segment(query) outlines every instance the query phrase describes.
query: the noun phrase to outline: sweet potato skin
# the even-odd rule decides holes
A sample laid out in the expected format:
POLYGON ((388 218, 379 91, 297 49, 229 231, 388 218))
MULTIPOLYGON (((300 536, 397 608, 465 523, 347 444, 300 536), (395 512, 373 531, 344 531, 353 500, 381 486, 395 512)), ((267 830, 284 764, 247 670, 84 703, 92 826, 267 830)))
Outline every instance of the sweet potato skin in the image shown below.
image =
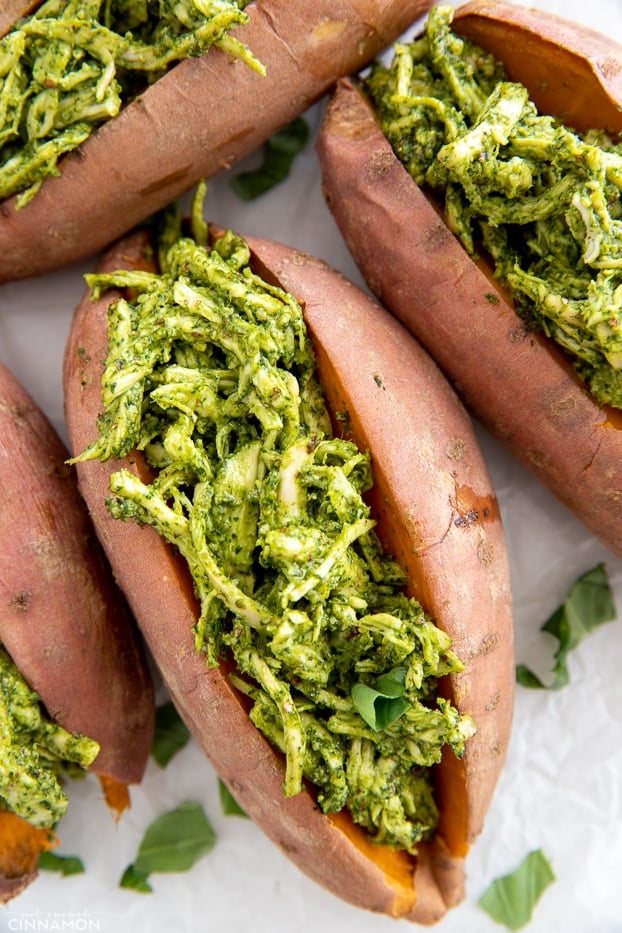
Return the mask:
POLYGON ((552 114, 580 133, 598 127, 614 132, 622 131, 622 113, 619 105, 622 100, 622 50, 614 40, 585 26, 574 23, 549 12, 500 0, 472 0, 457 9, 453 24, 454 30, 482 46, 503 61, 510 80, 522 83, 529 87, 531 96, 540 112, 552 114))
POLYGON ((125 602, 113 580, 78 489, 74 469, 66 465, 67 451, 42 412, 5 366, 0 363, 0 486, 3 492, 0 513, 0 640, 31 687, 38 693, 52 718, 66 729, 88 735, 100 743, 101 749, 90 770, 125 784, 140 782, 150 750, 155 712, 152 684, 141 643, 125 602))
POLYGON ((317 0, 312 4, 287 0, 257 0, 247 8, 251 22, 235 33, 268 68, 265 78, 213 47, 204 57, 183 61, 63 161, 61 177, 47 179, 32 202, 16 211, 14 198, 0 204, 0 282, 40 274, 94 253, 179 196, 202 178, 209 178, 254 149, 323 94, 338 76, 358 71, 431 5, 430 0, 317 0))
POLYGON ((40 0, 3 0, 0 10, 0 38, 12 29, 18 19, 27 15, 40 5, 40 0))
MULTIPOLYGON (((385 853, 385 862, 370 862, 360 831, 340 819, 324 817, 307 791, 288 799, 282 795, 283 760, 249 722, 246 709, 221 670, 208 670, 195 651, 191 631, 197 612, 186 569, 153 529, 114 521, 104 507, 109 475, 120 464, 79 463, 79 481, 100 537, 176 705, 210 760, 248 813, 306 874, 340 897, 360 907, 426 923, 436 922, 463 895, 463 857, 478 831, 504 758, 512 715, 513 681, 511 603, 504 541, 493 494, 464 410, 427 356, 376 303, 317 260, 282 246, 249 239, 257 269, 301 298, 317 351, 320 370, 333 410, 350 409, 356 440, 381 452, 374 460, 378 476, 395 438, 378 433, 388 418, 399 424, 402 438, 406 421, 412 422, 413 450, 400 449, 402 464, 388 460, 384 469, 390 478, 379 487, 378 501, 387 493, 389 514, 408 514, 406 534, 387 539, 417 574, 429 569, 431 578, 419 595, 452 631, 469 670, 447 686, 462 710, 471 710, 481 728, 463 762, 457 782, 450 773, 446 784, 460 796, 453 805, 460 827, 443 827, 446 837, 423 846, 416 864, 402 853, 385 853), (144 554, 139 570, 129 557, 144 554)), ((64 373, 66 416, 73 448, 77 451, 94 439, 106 345, 105 319, 110 293, 95 303, 86 298, 76 313, 66 351, 64 373)), ((104 270, 136 264, 145 240, 139 235, 120 244, 103 259, 104 270)), ((132 456, 129 467, 141 471, 140 461, 132 456)))
POLYGON ((395 157, 361 91, 353 80, 340 81, 325 116, 318 143, 325 197, 350 250, 370 288, 386 306, 420 340, 446 374, 469 409, 582 520, 615 553, 622 556, 622 482, 619 465, 622 461, 622 420, 618 412, 600 407, 578 382, 562 352, 546 338, 528 329, 485 266, 475 264, 447 227, 439 213, 395 157))

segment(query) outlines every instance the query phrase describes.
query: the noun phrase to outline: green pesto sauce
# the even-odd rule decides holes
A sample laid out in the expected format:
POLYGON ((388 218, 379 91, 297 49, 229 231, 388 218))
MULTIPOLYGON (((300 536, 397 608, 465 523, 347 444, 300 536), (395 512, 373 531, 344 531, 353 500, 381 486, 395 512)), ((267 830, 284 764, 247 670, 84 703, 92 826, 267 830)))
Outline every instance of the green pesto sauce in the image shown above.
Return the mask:
POLYGON ((14 29, 0 40, 0 200, 19 193, 19 208, 31 200, 46 177, 59 174, 58 163, 62 155, 78 147, 98 126, 118 114, 122 106, 162 75, 169 67, 185 57, 199 56, 215 44, 262 74, 264 69, 249 50, 228 31, 248 21, 244 8, 249 0, 178 0, 174 4, 154 0, 47 0, 33 15, 17 23, 14 29))
POLYGON ((507 81, 501 64, 469 41, 451 33, 452 7, 440 6, 430 11, 425 34, 416 41, 397 45, 391 65, 376 64, 365 83, 391 145, 418 184, 428 185, 444 198, 447 223, 472 256, 480 250, 492 258, 497 275, 509 289, 520 314, 558 342, 570 355, 578 373, 598 401, 622 408, 622 146, 596 130, 580 136, 545 115, 539 115, 524 86, 507 81))
POLYGON ((89 738, 68 732, 48 718, 37 695, 26 683, 4 648, 0 644, 0 806, 10 810, 38 827, 52 828, 66 811, 68 802, 59 782, 60 770, 75 764, 81 769, 87 768, 94 760, 99 751, 99 745, 89 738))
POLYGON ((186 558, 202 609, 194 630, 196 647, 212 666, 230 652, 236 661, 235 684, 252 699, 251 721, 286 755, 285 795, 297 794, 305 777, 317 786, 319 804, 327 813, 347 807, 378 841, 411 851, 433 832, 437 819, 429 772, 447 744, 460 756, 474 724, 437 695, 437 678, 463 668, 450 649, 450 641, 403 591, 401 569, 383 553, 362 494, 373 484, 369 457, 349 441, 332 436, 326 407, 316 377, 314 356, 298 301, 251 272, 247 244, 229 231, 209 251, 199 242, 167 228, 160 274, 125 272, 87 277, 96 295, 110 286, 130 287, 137 298, 113 303, 109 313, 109 352, 103 379, 104 411, 98 440, 77 460, 118 458, 138 447, 158 474, 149 486, 125 469, 112 474, 109 509, 116 518, 152 524, 186 558), (353 699, 353 687, 362 684, 375 688, 383 674, 391 673, 388 702, 399 692, 399 708, 392 707, 385 728, 377 729, 362 717, 353 699))

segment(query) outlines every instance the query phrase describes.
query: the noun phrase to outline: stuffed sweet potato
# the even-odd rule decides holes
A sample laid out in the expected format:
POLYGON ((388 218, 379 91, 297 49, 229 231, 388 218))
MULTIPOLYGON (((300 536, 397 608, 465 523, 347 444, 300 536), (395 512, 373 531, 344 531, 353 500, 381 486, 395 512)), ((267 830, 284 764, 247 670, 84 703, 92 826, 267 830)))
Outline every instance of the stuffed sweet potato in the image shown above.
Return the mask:
POLYGON ((437 368, 403 328, 369 297, 319 261, 282 245, 224 234, 207 250, 188 238, 169 240, 162 277, 153 272, 153 250, 143 232, 121 242, 105 257, 73 322, 64 367, 66 415, 82 489, 107 552, 175 703, 216 769, 247 812, 305 873, 342 898, 360 907, 431 924, 463 896, 465 855, 479 832, 506 754, 513 706, 512 618, 507 560, 497 504, 469 420, 437 368), (353 701, 360 693, 389 702, 388 721, 368 723, 353 701), (427 644, 425 661, 401 641, 421 608, 414 630, 427 644), (334 438, 321 397, 305 327, 312 337, 319 379, 333 417, 334 438), (286 368, 274 370, 275 340, 283 357, 294 356, 286 368), (442 752, 425 752, 429 740, 441 736, 442 752), (369 490, 366 451, 370 451, 375 484, 369 490), (415 681, 425 695, 414 701, 415 681), (149 412, 139 427, 136 413, 149 412))
POLYGON ((453 11, 435 10, 436 32, 413 43, 422 54, 410 80, 409 47, 403 44, 391 68, 402 84, 394 102, 411 128, 410 143, 399 138, 398 118, 393 117, 393 146, 381 128, 377 107, 390 69, 380 66, 370 82, 342 81, 328 110, 318 144, 327 200, 348 245, 370 287, 433 355, 469 408, 617 554, 622 553, 622 512, 619 359, 616 353, 620 300, 618 277, 620 178, 619 148, 622 52, 613 41, 546 13, 501 2, 475 2, 453 11), (452 179, 446 189, 434 183, 458 165, 470 167, 466 188, 452 179), (447 91, 446 75, 466 74, 455 95, 447 91), (487 202, 480 213, 467 202, 466 189, 487 202), (424 100, 430 122, 408 116, 424 100), (448 142, 440 125, 443 119, 455 137, 448 142), (418 172, 414 165, 425 148, 425 166, 418 172), (427 72, 420 85, 415 82, 425 60, 427 72), (544 112, 537 115, 524 86, 544 112))
POLYGON ((297 116, 333 84, 336 78, 364 66, 430 5, 426 0, 330 0, 311 4, 264 0, 248 4, 232 2, 202 5, 209 15, 206 26, 190 0, 166 12, 174 21, 160 29, 146 22, 147 38, 141 39, 143 24, 132 20, 144 7, 138 3, 93 4, 93 22, 86 31, 79 3, 65 4, 68 22, 54 25, 58 4, 49 0, 38 13, 42 23, 21 29, 27 39, 32 31, 38 44, 48 35, 51 44, 40 57, 29 95, 30 112, 27 120, 20 95, 29 63, 20 50, 21 35, 8 34, 0 43, 5 68, 13 68, 5 82, 5 130, 0 187, 18 181, 24 185, 0 204, 0 282, 39 274, 96 252, 198 182, 231 165, 297 116), (198 17, 196 44, 206 31, 206 54, 198 54, 202 46, 189 45, 190 55, 162 75, 162 70, 181 41, 176 33, 198 17), (135 96, 119 109, 118 86, 130 68, 156 57, 156 69, 140 82, 131 70, 128 84, 135 96), (61 153, 58 162, 37 175, 49 151, 61 153), (28 159, 21 160, 20 152, 28 131, 28 159), (46 138, 52 121, 58 124, 58 136, 46 138), (81 99, 92 88, 93 103, 81 99), (88 122, 95 121, 96 132, 89 135, 88 122), (85 48, 78 44, 83 31, 85 48), (24 205, 24 187, 30 192, 24 205))

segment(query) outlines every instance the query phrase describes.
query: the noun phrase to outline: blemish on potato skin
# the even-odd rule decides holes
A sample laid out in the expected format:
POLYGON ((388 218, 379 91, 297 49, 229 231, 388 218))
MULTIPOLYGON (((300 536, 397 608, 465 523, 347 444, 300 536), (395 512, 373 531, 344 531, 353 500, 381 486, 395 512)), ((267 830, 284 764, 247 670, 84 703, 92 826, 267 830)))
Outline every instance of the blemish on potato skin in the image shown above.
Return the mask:
POLYGON ((371 181, 376 178, 380 178, 390 172, 394 165, 394 157, 392 151, 388 151, 383 149, 374 153, 367 163, 366 168, 366 174, 371 181))
POLYGON ((528 326, 523 321, 508 331, 508 342, 514 345, 519 344, 530 338, 531 332, 528 326))
POLYGON ((30 406, 18 403, 14 404, 7 404, 0 402, 0 410, 8 416, 14 424, 18 425, 27 420, 29 415, 32 410, 30 406))
POLYGON ((539 468, 543 468, 546 466, 548 459, 544 451, 537 449, 531 449, 526 452, 527 459, 535 466, 539 468))
POLYGON ((486 655, 497 649, 499 642, 498 634, 491 633, 484 636, 475 652, 473 656, 478 657, 486 655))
POLYGON ((345 21, 326 19, 315 27, 312 31, 311 35, 313 39, 322 42, 333 40, 343 34, 348 28, 348 23, 345 21))
POLYGON ((484 566, 489 566, 493 563, 494 557, 494 548, 491 542, 482 540, 478 543, 477 554, 478 561, 484 566))
POLYGON ((501 694, 498 692, 496 692, 485 705, 485 710, 491 712, 497 709, 498 706, 501 701, 501 694))
POLYGON ((451 438, 446 445, 446 456, 453 461, 458 461, 462 459, 466 451, 466 442, 461 438, 451 438))
POLYGON ((9 601, 8 606, 12 611, 21 612, 26 612, 29 606, 31 594, 28 590, 14 595, 9 601))

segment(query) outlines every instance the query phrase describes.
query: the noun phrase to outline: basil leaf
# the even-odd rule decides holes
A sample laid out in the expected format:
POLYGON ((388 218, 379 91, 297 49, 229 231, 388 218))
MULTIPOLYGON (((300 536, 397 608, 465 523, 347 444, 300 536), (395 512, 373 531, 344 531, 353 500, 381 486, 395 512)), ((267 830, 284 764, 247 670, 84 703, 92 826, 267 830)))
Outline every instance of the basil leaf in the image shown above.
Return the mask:
POLYGON ((360 683, 355 684, 352 688, 351 695, 354 706, 366 723, 377 732, 386 728, 403 714, 410 704, 403 696, 404 692, 405 668, 398 667, 377 678, 375 687, 360 683))
POLYGON ((394 697, 403 696, 405 688, 406 667, 399 666, 376 678, 375 686, 377 691, 385 696, 394 697))
POLYGON ((511 930, 519 930, 531 920, 533 910, 545 889, 556 879, 550 864, 541 849, 529 853, 519 867, 512 873, 496 879, 478 901, 479 905, 497 922, 504 925, 511 930))
POLYGON ((202 808, 199 804, 187 801, 181 804, 175 809, 160 816, 146 830, 135 861, 125 872, 120 882, 120 886, 146 892, 152 890, 147 880, 150 874, 157 873, 182 872, 190 869, 198 859, 210 851, 215 844, 217 837, 202 808))
POLYGON ((189 731, 172 702, 168 702, 157 708, 156 713, 155 728, 151 754, 160 767, 165 767, 174 755, 186 745, 190 737, 189 731))
POLYGON ((541 630, 553 635, 560 643, 554 657, 554 664, 552 669, 553 681, 547 685, 534 673, 524 665, 517 665, 516 677, 519 684, 529 688, 559 689, 569 683, 569 674, 566 661, 569 654, 587 634, 600 625, 613 621, 617 617, 611 589, 604 564, 600 563, 577 579, 571 588, 565 601, 544 623, 541 630))
POLYGON ((59 872, 63 876, 67 876, 84 873, 85 869, 82 860, 78 857, 69 855, 65 856, 49 851, 44 851, 39 854, 38 867, 42 870, 59 872))
POLYGON ((130 865, 125 870, 119 883, 119 887, 133 890, 140 893, 152 893, 153 889, 147 880, 147 876, 136 871, 134 865, 130 865))
POLYGON ((241 808, 228 788, 221 779, 219 781, 219 794, 223 813, 228 816, 230 815, 248 818, 246 812, 241 808))
POLYGON ((253 200, 283 181, 289 174, 294 158, 306 145, 309 135, 309 128, 303 117, 297 117, 270 138, 263 146, 263 163, 257 170, 241 173, 232 180, 232 185, 237 194, 245 201, 253 200))

